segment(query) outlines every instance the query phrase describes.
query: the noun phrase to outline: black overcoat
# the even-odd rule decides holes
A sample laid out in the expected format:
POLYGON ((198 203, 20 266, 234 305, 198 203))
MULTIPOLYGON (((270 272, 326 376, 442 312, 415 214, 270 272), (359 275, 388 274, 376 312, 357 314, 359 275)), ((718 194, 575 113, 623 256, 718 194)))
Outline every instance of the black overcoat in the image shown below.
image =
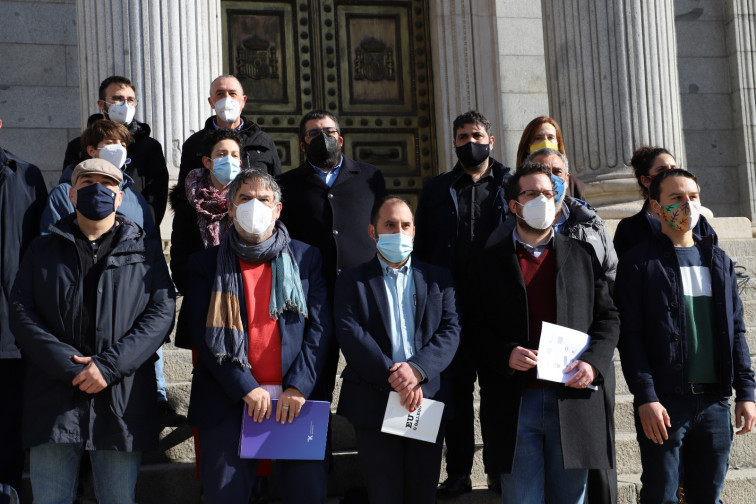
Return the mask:
MULTIPOLYGON (((613 465, 613 415, 610 398, 615 392, 604 388, 605 377, 613 376, 612 356, 619 336, 619 317, 609 293, 607 281, 590 245, 558 234, 552 238, 556 260, 556 323, 589 334, 592 342, 580 358, 596 367, 598 374, 595 383, 600 390, 576 389, 559 386, 559 418, 565 469, 610 469, 613 465)), ((515 371, 508 366, 510 354, 516 346, 533 347, 529 343, 528 303, 538 300, 528 300, 521 271, 510 233, 498 241, 489 244, 484 251, 479 278, 478 311, 474 342, 481 389, 481 426, 486 440, 485 463, 490 472, 510 473, 514 457, 520 404, 526 376, 524 372, 515 371)))

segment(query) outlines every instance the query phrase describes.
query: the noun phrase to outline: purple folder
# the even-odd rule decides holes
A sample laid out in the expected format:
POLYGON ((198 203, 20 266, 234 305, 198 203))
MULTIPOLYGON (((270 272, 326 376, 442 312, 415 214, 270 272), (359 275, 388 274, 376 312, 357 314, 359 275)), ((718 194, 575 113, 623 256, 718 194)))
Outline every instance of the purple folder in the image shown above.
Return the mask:
POLYGON ((239 458, 260 459, 279 459, 320 460, 324 459, 330 408, 330 403, 325 401, 306 401, 299 414, 292 423, 281 424, 275 421, 275 412, 277 405, 277 400, 272 400, 272 413, 270 419, 257 424, 247 413, 247 404, 244 405, 242 413, 242 425, 239 449, 239 458))

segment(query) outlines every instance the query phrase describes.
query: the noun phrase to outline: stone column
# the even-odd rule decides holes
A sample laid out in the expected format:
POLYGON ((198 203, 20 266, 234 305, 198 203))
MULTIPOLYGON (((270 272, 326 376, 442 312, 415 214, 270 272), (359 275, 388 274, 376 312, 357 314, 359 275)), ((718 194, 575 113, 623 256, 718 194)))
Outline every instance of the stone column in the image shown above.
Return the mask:
POLYGON ((545 46, 550 107, 552 115, 561 125, 571 170, 587 183, 587 197, 595 206, 638 199, 638 191, 629 163, 633 150, 640 145, 660 145, 673 153, 681 166, 686 166, 677 69, 673 0, 658 0, 651 2, 640 0, 542 0, 545 46))
POLYGON ((453 136, 452 121, 459 115, 470 110, 478 110, 490 120, 494 129, 494 136, 498 135, 497 129, 504 126, 498 90, 498 65, 495 6, 495 0, 434 0, 430 3, 430 20, 432 45, 433 77, 439 173, 443 173, 452 169, 457 160, 452 144, 453 136))
POLYGON ((220 0, 192 0, 149 2, 138 0, 77 0, 80 86, 82 125, 85 126, 87 116, 97 111, 96 103, 100 81, 111 75, 124 75, 133 81, 139 102, 136 113, 137 120, 148 123, 152 129, 152 136, 163 144, 171 176, 175 180, 180 160, 180 148, 184 140, 193 132, 201 128, 210 111, 207 101, 211 79, 221 74, 222 62, 220 16, 220 0))
POLYGON ((750 0, 730 0, 726 2, 728 41, 732 42, 729 55, 732 80, 732 94, 738 149, 738 176, 741 206, 741 214, 749 218, 752 222, 756 221, 756 152, 756 27, 753 22, 756 17, 756 9, 750 0))

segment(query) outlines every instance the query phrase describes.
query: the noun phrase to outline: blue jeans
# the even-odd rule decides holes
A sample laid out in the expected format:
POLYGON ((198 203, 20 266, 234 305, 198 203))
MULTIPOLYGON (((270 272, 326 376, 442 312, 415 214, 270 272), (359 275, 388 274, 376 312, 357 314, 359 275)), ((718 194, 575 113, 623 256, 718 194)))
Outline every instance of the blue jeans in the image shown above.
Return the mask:
POLYGON ((524 389, 519 415, 516 447, 512 474, 501 474, 503 504, 535 504, 579 504, 585 502, 588 469, 564 469, 559 423, 557 387, 549 387, 540 389, 524 389))
POLYGON ((643 471, 641 476, 642 488, 640 494, 641 503, 678 503, 677 491, 680 478, 679 465, 684 464, 683 482, 687 502, 691 504, 720 502, 719 497, 724 484, 733 433, 728 398, 702 394, 703 395, 663 396, 659 400, 667 410, 672 427, 667 429, 669 439, 660 445, 651 442, 644 434, 636 408, 635 421, 643 471))
MULTIPOLYGON (((76 497, 80 461, 85 450, 82 443, 46 443, 30 449, 30 477, 35 504, 71 504, 76 497)), ((91 459, 95 488, 95 494, 99 504, 122 504, 135 502, 135 490, 142 452, 127 452, 111 450, 96 450, 88 452, 91 459)))

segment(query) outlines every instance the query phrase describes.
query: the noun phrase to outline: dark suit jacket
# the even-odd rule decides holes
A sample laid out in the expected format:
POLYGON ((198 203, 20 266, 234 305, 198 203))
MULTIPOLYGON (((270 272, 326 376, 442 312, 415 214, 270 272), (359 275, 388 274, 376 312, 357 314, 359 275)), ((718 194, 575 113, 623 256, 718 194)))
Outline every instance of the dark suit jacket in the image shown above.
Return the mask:
MULTIPOLYGON (((218 364, 204 340, 205 325, 216 266, 219 245, 197 253, 190 258, 188 283, 189 288, 184 297, 182 312, 186 313, 192 346, 197 352, 198 358, 194 366, 188 422, 195 427, 210 428, 216 425, 227 415, 241 415, 243 398, 247 393, 258 386, 249 369, 229 361, 218 364)), ((303 291, 308 305, 308 318, 287 310, 277 319, 282 345, 281 349, 283 388, 294 386, 307 398, 311 392, 324 361, 323 357, 330 347, 331 327, 330 309, 321 272, 320 254, 316 249, 294 240, 289 244, 299 268, 303 291)), ((242 317, 245 327, 247 322, 243 289, 241 295, 242 317)))
POLYGON ((370 220, 370 213, 375 200, 386 194, 385 183, 382 173, 377 167, 344 157, 340 172, 331 189, 326 185, 307 161, 298 167, 279 176, 278 180, 283 193, 283 208, 280 218, 290 232, 291 237, 319 248, 322 253, 326 280, 331 293, 339 271, 357 266, 371 259, 376 253, 375 244, 366 231, 370 220))
MULTIPOLYGON (((389 306, 380 264, 377 257, 368 262, 341 274, 337 280, 334 304, 335 335, 348 364, 342 374, 343 382, 339 402, 338 413, 347 417, 356 427, 379 428, 382 422, 391 386, 388 381, 390 368, 393 364, 389 331, 389 306)), ((407 360, 427 373, 427 380, 422 386, 424 397, 445 401, 445 387, 440 374, 451 362, 459 342, 459 330, 452 279, 450 271, 415 260, 411 261, 416 292, 415 325, 415 355, 407 360)))
MULTIPOLYGON (((613 466, 611 430, 613 416, 608 395, 615 392, 604 388, 604 378, 613 373, 612 357, 619 336, 619 317, 608 291, 608 284, 590 244, 556 234, 552 242, 556 259, 556 286, 557 324, 590 334, 592 343, 580 358, 596 367, 599 375, 594 384, 599 386, 599 391, 569 388, 559 385, 559 418, 565 469, 586 468, 607 469, 613 466)), ((515 346, 532 347, 529 341, 528 299, 518 259, 510 233, 484 249, 479 279, 478 312, 475 318, 474 345, 481 388, 481 424, 487 444, 484 456, 489 473, 511 472, 516 441, 520 402, 525 383, 526 373, 512 370, 508 365, 510 355, 515 346)))

